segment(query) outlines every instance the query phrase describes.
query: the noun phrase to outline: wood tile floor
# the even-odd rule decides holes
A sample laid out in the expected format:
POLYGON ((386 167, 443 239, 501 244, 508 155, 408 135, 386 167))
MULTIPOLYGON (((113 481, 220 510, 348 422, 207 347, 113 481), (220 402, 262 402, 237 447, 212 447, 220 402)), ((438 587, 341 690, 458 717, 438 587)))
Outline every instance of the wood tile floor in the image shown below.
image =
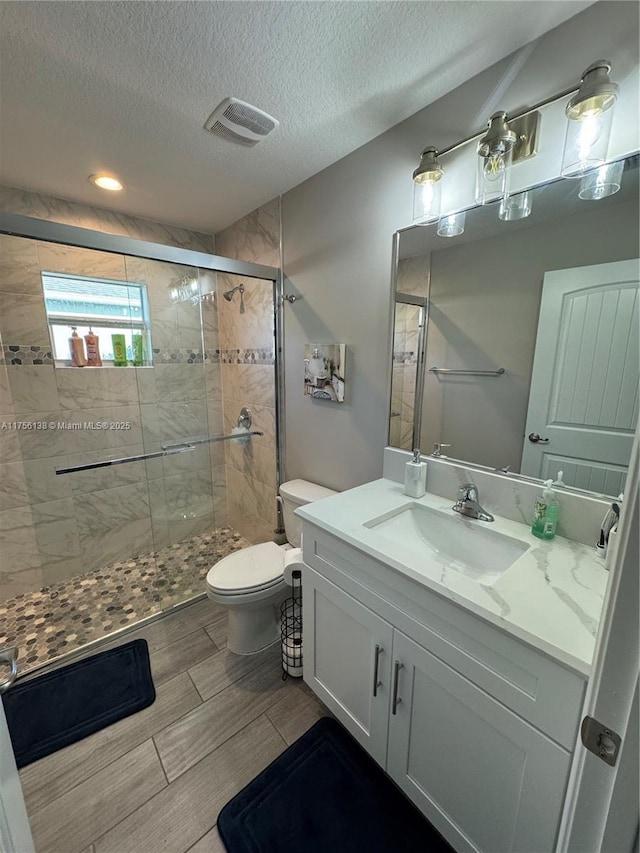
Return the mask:
POLYGON ((215 827, 221 807, 327 711, 300 679, 282 681, 278 643, 259 655, 241 658, 226 650, 226 613, 214 603, 204 599, 127 635, 119 643, 142 636, 148 641, 157 696, 152 706, 21 770, 21 778, 37 853, 222 853, 224 849, 215 827))

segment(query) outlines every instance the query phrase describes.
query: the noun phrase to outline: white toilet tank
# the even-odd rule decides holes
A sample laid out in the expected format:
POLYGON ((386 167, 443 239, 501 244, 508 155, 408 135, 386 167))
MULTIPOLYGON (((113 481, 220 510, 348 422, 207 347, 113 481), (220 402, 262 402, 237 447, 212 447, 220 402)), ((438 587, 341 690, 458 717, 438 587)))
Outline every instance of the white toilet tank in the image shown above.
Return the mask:
POLYGON ((335 494, 335 491, 301 479, 296 479, 281 484, 280 489, 283 505, 283 514, 286 534, 289 543, 295 547, 300 547, 301 539, 301 529, 302 523, 300 519, 294 515, 294 511, 298 507, 335 494))

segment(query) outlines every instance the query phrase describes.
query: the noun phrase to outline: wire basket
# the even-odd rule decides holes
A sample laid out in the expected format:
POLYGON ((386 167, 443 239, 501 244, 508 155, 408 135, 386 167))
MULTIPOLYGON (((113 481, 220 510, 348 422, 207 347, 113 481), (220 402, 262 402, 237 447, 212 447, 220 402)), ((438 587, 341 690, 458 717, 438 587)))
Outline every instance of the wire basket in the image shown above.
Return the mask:
POLYGON ((289 676, 296 677, 301 677, 303 673, 303 654, 302 613, 302 574, 300 570, 293 570, 292 575, 292 583, 293 593, 292 597, 285 599, 281 606, 281 641, 283 681, 289 676))

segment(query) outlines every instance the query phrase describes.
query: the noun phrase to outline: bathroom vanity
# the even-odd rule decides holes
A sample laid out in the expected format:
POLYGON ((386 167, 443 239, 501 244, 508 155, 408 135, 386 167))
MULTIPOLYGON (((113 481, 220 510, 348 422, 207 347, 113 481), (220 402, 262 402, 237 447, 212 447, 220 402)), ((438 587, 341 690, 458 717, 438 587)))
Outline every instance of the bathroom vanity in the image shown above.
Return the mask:
POLYGON ((534 538, 526 525, 497 515, 493 524, 467 519, 451 511, 452 500, 428 492, 422 499, 407 498, 399 481, 382 479, 297 510, 303 520, 304 592, 304 680, 457 851, 491 853, 551 853, 554 849, 608 575, 591 546, 559 537, 548 543, 534 538))

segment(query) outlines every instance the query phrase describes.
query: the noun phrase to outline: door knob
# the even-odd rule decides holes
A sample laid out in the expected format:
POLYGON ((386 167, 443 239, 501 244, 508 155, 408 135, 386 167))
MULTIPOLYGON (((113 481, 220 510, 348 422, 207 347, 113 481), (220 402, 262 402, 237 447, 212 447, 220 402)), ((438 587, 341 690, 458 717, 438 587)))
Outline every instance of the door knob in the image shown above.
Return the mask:
POLYGON ((549 438, 541 438, 538 433, 533 432, 528 435, 529 441, 533 443, 549 443, 549 438))

